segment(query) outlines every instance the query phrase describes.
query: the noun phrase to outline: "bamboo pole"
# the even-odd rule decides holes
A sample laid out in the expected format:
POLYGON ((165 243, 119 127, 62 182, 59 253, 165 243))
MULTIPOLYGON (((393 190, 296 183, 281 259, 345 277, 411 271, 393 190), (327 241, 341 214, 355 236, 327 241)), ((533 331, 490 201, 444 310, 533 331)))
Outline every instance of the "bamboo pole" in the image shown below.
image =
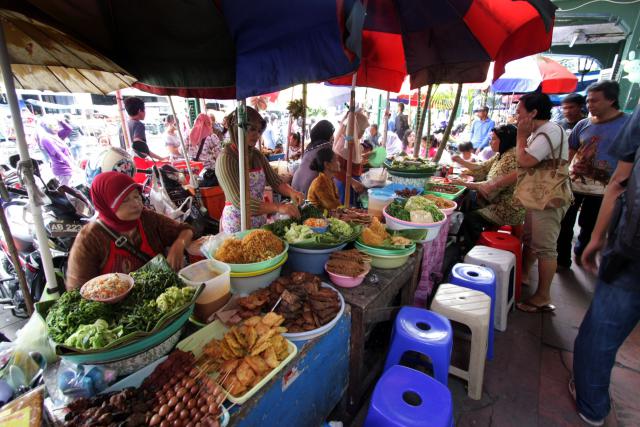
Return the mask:
POLYGON ((353 74, 352 81, 352 85, 350 95, 350 101, 347 131, 345 138, 345 142, 348 146, 347 167, 344 186, 345 190, 344 203, 346 207, 350 207, 350 198, 353 152, 355 141, 355 89, 357 74, 357 72, 353 74))
POLYGON ((413 155, 415 158, 419 157, 420 148, 421 144, 421 140, 424 126, 425 116, 428 109, 430 112, 429 104, 432 93, 433 84, 432 86, 431 83, 428 87, 423 108, 420 117, 418 127, 416 134, 416 142, 414 146, 414 151, 413 155))
POLYGON ((123 138, 126 146, 121 148, 128 150, 131 148, 131 137, 129 133, 129 130, 125 116, 124 110, 123 99, 120 90, 116 91, 116 96, 117 106, 120 118, 123 131, 123 138))
POLYGON ((390 115, 390 93, 391 92, 387 91, 386 96, 386 103, 384 116, 383 121, 383 142, 382 146, 386 148, 387 139, 388 127, 388 123, 390 115))
POLYGON ((302 99, 303 107, 302 118, 303 118, 300 138, 301 140, 301 158, 304 154, 305 135, 306 131, 306 122, 307 100, 307 85, 305 82, 302 87, 302 99))
POLYGON ((462 83, 458 84, 458 85, 454 103, 452 112, 451 112, 447 126, 444 133, 442 141, 440 145, 434 158, 434 161, 437 165, 447 144, 455 119, 459 105, 462 91, 462 83))
POLYGON ((247 125, 246 99, 242 99, 239 103, 237 112, 238 130, 238 143, 239 165, 239 170, 240 174, 239 179, 240 201, 241 221, 241 232, 251 228, 251 217, 247 210, 247 204, 249 200, 249 184, 248 179, 249 170, 248 161, 245 130, 247 125))
POLYGON ((4 28, 0 20, 0 66, 8 103, 13 122, 20 159, 20 164, 23 165, 22 176, 28 194, 30 209, 43 268, 47 284, 47 287, 41 298, 43 300, 59 298, 59 290, 48 239, 47 232, 45 228, 41 207, 42 203, 35 195, 39 193, 34 178, 34 173, 25 133, 15 87, 14 78, 11 68, 10 58, 6 42, 4 28))

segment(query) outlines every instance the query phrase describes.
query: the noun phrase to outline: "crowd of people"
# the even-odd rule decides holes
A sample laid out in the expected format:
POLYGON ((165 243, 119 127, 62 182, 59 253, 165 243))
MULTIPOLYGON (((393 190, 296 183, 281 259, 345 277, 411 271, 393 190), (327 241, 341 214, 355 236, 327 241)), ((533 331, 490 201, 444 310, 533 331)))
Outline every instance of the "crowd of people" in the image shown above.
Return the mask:
MULTIPOLYGON (((620 232, 624 225, 634 237, 638 229, 637 192, 624 198, 627 182, 640 184, 635 156, 640 144, 638 109, 633 117, 620 111, 618 82, 601 81, 588 87, 586 95, 570 94, 561 101, 562 120, 552 121, 552 102, 547 95, 536 92, 520 96, 515 112, 516 124, 495 125, 486 106, 478 108, 466 140, 459 143, 449 159, 473 179, 453 180, 471 190, 464 206, 463 245, 468 251, 475 243, 483 230, 505 226, 522 227, 523 256, 522 283, 530 287, 531 270, 537 262, 537 286, 531 297, 516 304, 519 310, 530 313, 555 311, 550 291, 556 270, 576 264, 595 271, 595 253, 604 252, 595 296, 575 342, 574 387, 581 416, 597 424, 609 412, 608 383, 616 351, 637 323, 640 315, 637 281, 638 265, 629 256, 638 252, 638 244, 620 232), (574 246, 573 242, 576 219, 580 229, 574 246), (632 209, 635 217, 624 215, 632 209)), ((358 196, 367 190, 360 180, 373 148, 384 147, 387 155, 413 154, 417 138, 401 103, 388 129, 383 133, 363 110, 345 114, 336 126, 324 118, 313 125, 303 154, 300 132, 288 136, 289 159, 297 164, 290 182, 279 175, 256 145, 262 138, 269 147, 274 137, 265 134, 271 117, 264 118, 257 110, 247 106, 246 140, 249 163, 249 189, 248 210, 253 228, 264 225, 273 213, 297 218, 305 200, 323 209, 334 209, 344 204, 346 187, 358 196), (264 198, 267 185, 288 201, 276 202, 264 198), (353 142, 346 132, 351 113, 355 129, 353 142)), ((100 220, 81 230, 70 256, 67 286, 76 287, 97 274, 113 271, 131 271, 168 246, 168 260, 175 269, 181 267, 181 256, 194 234, 190 227, 143 209, 139 187, 127 175, 105 171, 93 181, 91 192, 100 220), (129 246, 116 246, 114 242, 123 235, 129 246)), ((238 163, 238 120, 235 110, 219 125, 212 114, 199 114, 185 139, 186 151, 191 160, 202 162, 206 171, 215 174, 226 200, 219 228, 229 234, 240 230, 240 173, 238 163)), ((41 120, 37 141, 61 184, 70 183, 77 141, 82 131, 70 121, 41 120)), ((119 131, 122 146, 127 137, 136 156, 158 160, 176 160, 183 154, 175 116, 166 116, 164 138, 169 157, 152 152, 145 137, 145 105, 138 97, 124 100, 128 118, 125 131, 119 131)), ((437 137, 424 137, 420 142, 419 156, 434 158, 440 142, 437 137)))

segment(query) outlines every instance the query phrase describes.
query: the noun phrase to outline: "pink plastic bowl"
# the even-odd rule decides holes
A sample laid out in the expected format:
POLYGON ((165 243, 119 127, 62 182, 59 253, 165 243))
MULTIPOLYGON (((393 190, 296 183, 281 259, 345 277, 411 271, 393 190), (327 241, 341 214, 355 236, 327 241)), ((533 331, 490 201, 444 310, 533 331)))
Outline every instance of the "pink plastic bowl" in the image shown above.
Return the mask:
POLYGON ((329 276, 331 281, 336 285, 342 287, 346 288, 350 288, 355 287, 361 284, 369 271, 368 271, 356 277, 352 277, 341 275, 336 274, 331 272, 327 270, 327 266, 325 263, 325 270, 329 276))

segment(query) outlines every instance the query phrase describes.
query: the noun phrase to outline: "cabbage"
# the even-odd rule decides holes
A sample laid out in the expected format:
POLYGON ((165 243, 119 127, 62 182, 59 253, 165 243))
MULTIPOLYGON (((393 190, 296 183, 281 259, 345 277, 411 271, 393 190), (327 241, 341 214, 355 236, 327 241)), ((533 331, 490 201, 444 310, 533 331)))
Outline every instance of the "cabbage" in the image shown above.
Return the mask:
POLYGON ((353 231, 350 225, 344 221, 340 220, 336 218, 329 218, 329 231, 333 234, 338 237, 344 238, 350 236, 353 232, 353 231))
POLYGON ((286 230, 284 238, 289 243, 295 243, 307 240, 313 238, 315 233, 309 226, 303 225, 293 224, 286 230))
POLYGON ((422 210, 429 210, 428 207, 435 206, 434 202, 421 196, 411 196, 407 201, 404 207, 407 211, 422 210))

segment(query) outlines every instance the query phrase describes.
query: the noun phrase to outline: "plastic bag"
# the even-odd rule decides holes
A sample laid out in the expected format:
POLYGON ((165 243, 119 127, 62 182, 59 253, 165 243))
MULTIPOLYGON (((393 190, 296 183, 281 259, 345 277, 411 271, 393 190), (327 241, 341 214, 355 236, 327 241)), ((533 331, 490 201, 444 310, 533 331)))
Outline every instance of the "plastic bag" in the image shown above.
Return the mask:
POLYGON ((214 259, 214 256, 217 250, 222 244, 226 239, 233 237, 231 234, 221 233, 213 236, 208 236, 201 238, 202 242, 200 249, 202 254, 208 259, 214 259))
POLYGON ((91 397, 99 393, 105 389, 117 379, 117 372, 114 370, 95 365, 90 365, 74 364, 63 359, 60 363, 57 376, 57 384, 60 391, 66 396, 72 398, 91 397))
POLYGON ((48 336, 45 322, 39 314, 34 313, 23 327, 17 331, 17 338, 14 343, 16 351, 22 351, 27 353, 35 351, 40 353, 44 357, 49 364, 56 360, 55 348, 48 336))

